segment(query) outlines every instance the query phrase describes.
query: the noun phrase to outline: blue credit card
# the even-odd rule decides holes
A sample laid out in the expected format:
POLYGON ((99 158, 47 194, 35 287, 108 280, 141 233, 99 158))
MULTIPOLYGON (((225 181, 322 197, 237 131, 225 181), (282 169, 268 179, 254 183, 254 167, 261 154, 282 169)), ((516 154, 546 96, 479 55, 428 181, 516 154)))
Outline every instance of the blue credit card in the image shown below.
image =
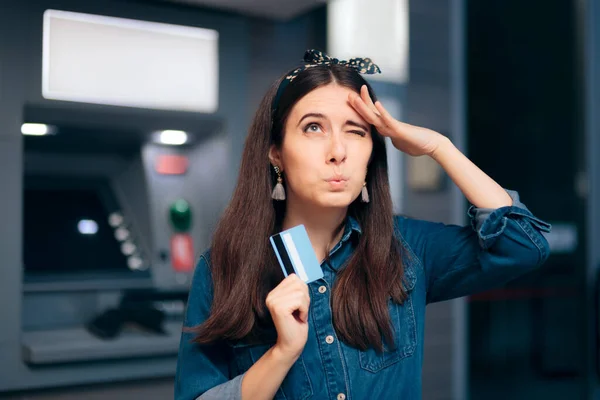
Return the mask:
POLYGON ((323 278, 323 272, 319 262, 310 241, 304 225, 299 225, 290 229, 281 232, 270 237, 270 241, 273 247, 284 274, 286 277, 290 274, 294 273, 302 280, 307 283, 323 278))

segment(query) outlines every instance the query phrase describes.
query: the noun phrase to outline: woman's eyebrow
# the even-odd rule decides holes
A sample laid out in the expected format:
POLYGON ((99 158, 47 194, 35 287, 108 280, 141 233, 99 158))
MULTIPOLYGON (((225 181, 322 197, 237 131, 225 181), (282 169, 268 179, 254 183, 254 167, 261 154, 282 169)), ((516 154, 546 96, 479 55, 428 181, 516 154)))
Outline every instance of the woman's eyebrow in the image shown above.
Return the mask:
POLYGON ((318 113, 307 113, 299 120, 298 125, 299 126, 304 119, 312 117, 317 118, 324 119, 326 118, 324 114, 318 113))
POLYGON ((352 120, 347 120, 345 123, 345 125, 349 125, 361 128, 367 132, 369 132, 369 129, 364 125, 359 123, 352 120))

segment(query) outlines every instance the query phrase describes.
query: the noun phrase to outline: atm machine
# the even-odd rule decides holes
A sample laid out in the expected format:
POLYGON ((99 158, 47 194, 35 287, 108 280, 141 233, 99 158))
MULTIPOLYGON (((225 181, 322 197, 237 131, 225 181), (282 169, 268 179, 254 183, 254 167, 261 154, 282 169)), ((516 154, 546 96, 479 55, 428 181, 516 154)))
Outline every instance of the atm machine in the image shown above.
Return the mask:
MULTIPOLYGON (((53 107, 25 106, 25 122, 44 123, 47 135, 24 135, 23 212, 23 272, 21 356, 12 390, 174 375, 185 303, 193 270, 199 254, 209 246, 211 234, 229 198, 232 187, 228 138, 223 132, 222 121, 215 117, 141 110, 121 110, 109 107, 53 107), (164 131, 164 126, 184 128, 164 131)), ((24 125, 24 129, 36 130, 41 125, 24 125)))
POLYGON ((67 1, 61 9, 48 8, 57 2, 32 2, 5 16, 16 21, 0 29, 20 39, 2 48, 2 104, 6 106, 0 116, 3 155, 9 147, 20 153, 1 159, 0 195, 13 194, 2 206, 6 215, 19 215, 8 222, 17 240, 6 240, 0 250, 10 249, 10 255, 0 254, 2 318, 0 340, 0 395, 18 391, 174 376, 185 304, 198 255, 209 247, 211 236, 230 198, 237 173, 237 143, 246 125, 247 69, 246 42, 239 40, 248 30, 247 20, 224 13, 127 4, 101 5, 67 1), (15 201, 14 190, 21 192, 22 206, 15 201), (6 137, 11 146, 3 147, 6 137))

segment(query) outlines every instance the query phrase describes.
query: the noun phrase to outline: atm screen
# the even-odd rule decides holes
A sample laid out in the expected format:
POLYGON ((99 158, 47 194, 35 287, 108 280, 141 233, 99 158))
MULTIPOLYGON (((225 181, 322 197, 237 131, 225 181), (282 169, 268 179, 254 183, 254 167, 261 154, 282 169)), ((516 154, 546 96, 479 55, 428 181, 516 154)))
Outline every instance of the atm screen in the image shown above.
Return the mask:
POLYGON ((109 216, 116 208, 116 202, 112 204, 108 182, 98 181, 76 184, 72 182, 53 182, 41 179, 42 184, 31 184, 33 180, 26 180, 24 195, 24 227, 23 256, 26 275, 43 275, 117 272, 129 270, 127 256, 121 251, 121 244, 115 235, 115 229, 109 225, 109 216))

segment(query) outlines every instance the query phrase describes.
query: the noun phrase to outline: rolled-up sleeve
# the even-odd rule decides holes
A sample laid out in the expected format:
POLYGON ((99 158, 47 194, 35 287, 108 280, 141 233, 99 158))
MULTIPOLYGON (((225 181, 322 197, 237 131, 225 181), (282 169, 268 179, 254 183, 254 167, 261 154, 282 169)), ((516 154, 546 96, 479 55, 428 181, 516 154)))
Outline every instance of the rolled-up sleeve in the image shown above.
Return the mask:
POLYGON ((471 206, 468 211, 471 223, 466 226, 449 225, 399 217, 398 223, 406 245, 423 269, 426 280, 427 296, 428 303, 446 300, 476 293, 501 286, 543 264, 549 255, 549 245, 542 232, 550 232, 550 225, 533 215, 521 201, 517 192, 506 190, 514 202, 511 206, 494 209, 481 209, 471 206))
MULTIPOLYGON (((201 346, 191 342, 195 335, 189 331, 182 332, 178 356, 174 393, 175 400, 220 400, 241 400, 241 386, 243 375, 233 376, 230 366, 232 356, 230 347, 223 343, 217 343, 206 346, 201 346)), ((208 262, 209 252, 202 255, 195 271, 188 299, 184 323, 184 327, 194 327, 204 322, 209 315, 212 299, 212 286, 208 262)))
POLYGON ((243 375, 238 375, 238 376, 229 381, 228 381, 213 388, 201 395, 197 400, 241 400, 241 387, 242 383, 243 375))
POLYGON ((481 247, 485 249, 490 248, 498 237, 503 234, 505 228, 509 218, 512 216, 517 221, 526 221, 527 223, 520 224, 533 242, 538 246, 542 259, 547 257, 548 246, 543 236, 535 233, 532 229, 536 229, 542 232, 550 232, 551 225, 535 217, 521 201, 518 192, 510 190, 506 190, 513 202, 512 206, 504 207, 496 209, 470 207, 468 213, 472 227, 478 235, 481 247))

